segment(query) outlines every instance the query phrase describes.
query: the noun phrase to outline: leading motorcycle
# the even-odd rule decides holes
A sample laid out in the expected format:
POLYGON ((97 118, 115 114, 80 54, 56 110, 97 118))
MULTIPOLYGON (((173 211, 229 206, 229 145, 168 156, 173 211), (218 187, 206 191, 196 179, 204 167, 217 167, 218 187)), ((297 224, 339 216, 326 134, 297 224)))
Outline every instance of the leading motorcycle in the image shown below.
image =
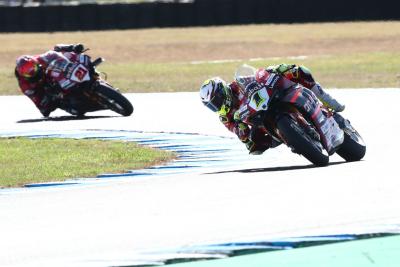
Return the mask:
POLYGON ((257 70, 249 65, 243 65, 235 72, 235 80, 244 90, 246 99, 242 103, 238 111, 238 118, 253 127, 261 127, 274 139, 275 143, 284 143, 295 153, 302 155, 316 166, 326 166, 329 162, 329 156, 336 153, 347 161, 360 161, 366 153, 366 146, 361 136, 348 120, 338 113, 325 107, 310 90, 276 73, 270 73, 263 69, 257 70))

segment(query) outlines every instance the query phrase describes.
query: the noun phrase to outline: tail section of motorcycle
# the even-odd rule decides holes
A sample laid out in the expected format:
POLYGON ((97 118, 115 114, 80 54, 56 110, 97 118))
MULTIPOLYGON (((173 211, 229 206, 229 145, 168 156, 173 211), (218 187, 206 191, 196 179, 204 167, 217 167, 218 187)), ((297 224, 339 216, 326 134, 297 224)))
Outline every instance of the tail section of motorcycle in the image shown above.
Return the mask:
POLYGON ((366 147, 365 143, 363 139, 356 129, 351 125, 350 121, 346 119, 338 113, 334 113, 333 117, 343 131, 344 133, 344 140, 337 150, 336 153, 340 156, 347 161, 359 161, 365 156, 366 152, 366 147))
POLYGON ((365 144, 358 132, 351 126, 350 122, 337 113, 331 112, 325 109, 312 93, 308 92, 306 88, 295 88, 281 100, 287 104, 281 105, 285 108, 281 112, 282 115, 277 118, 277 128, 284 142, 295 152, 302 155, 317 166, 324 166, 328 164, 329 160, 329 156, 336 152, 340 156, 347 161, 355 161, 360 160, 364 157, 366 149, 365 144))

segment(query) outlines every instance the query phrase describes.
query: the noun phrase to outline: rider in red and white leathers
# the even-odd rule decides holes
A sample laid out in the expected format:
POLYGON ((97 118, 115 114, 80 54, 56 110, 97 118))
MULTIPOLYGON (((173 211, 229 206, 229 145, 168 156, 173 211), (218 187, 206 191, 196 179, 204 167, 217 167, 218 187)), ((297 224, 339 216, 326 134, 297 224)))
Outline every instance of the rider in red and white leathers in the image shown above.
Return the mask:
POLYGON ((73 85, 65 76, 69 70, 71 63, 77 62, 82 63, 87 63, 90 59, 88 55, 80 54, 84 51, 84 47, 82 44, 70 45, 64 45, 60 44, 55 46, 54 49, 38 55, 24 55, 17 58, 16 62, 15 75, 18 81, 21 91, 32 100, 43 116, 48 117, 50 113, 58 107, 58 102, 54 97, 54 90, 63 90, 63 92, 67 92, 73 85))
MULTIPOLYGON (((244 90, 236 80, 228 84, 219 77, 215 77, 204 82, 200 89, 200 96, 203 104, 213 111, 218 113, 220 121, 232 132, 236 134, 241 141, 245 144, 251 154, 262 154, 266 149, 280 145, 271 136, 267 135, 264 129, 260 128, 253 128, 236 118, 238 114, 238 110, 244 100, 244 90)), ((267 67, 264 71, 271 73, 276 73, 282 75, 293 82, 298 83, 312 91, 325 106, 338 112, 343 111, 345 107, 323 90, 321 86, 315 81, 310 72, 306 67, 302 66, 283 64, 267 67)), ((252 76, 248 79, 255 79, 259 82, 264 82, 257 77, 252 76)))

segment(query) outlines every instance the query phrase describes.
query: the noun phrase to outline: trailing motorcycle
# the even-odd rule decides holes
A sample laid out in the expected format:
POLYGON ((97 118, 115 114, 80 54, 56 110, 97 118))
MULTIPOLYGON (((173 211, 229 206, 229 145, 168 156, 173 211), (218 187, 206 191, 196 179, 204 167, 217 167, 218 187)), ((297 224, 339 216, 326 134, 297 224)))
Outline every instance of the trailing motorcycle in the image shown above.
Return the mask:
MULTIPOLYGON (((75 63, 68 63, 67 67, 68 69, 66 76, 64 78, 66 83, 70 83, 71 90, 61 90, 56 83, 51 84, 47 89, 47 93, 53 96, 53 100, 57 102, 57 107, 73 115, 82 116, 87 112, 90 112, 109 109, 124 116, 130 116, 133 111, 133 107, 129 100, 120 93, 118 89, 106 82, 106 77, 103 79, 100 72, 96 71, 96 67, 105 60, 102 58, 98 58, 93 61, 89 61, 85 64, 77 62, 75 63)), ((49 65, 48 69, 54 68, 58 68, 57 64, 61 65, 65 63, 55 61, 49 65)))
POLYGON ((246 100, 241 103, 238 118, 254 127, 261 127, 273 138, 276 143, 285 143, 295 153, 302 155, 317 166, 326 166, 329 162, 329 156, 336 153, 347 161, 360 161, 366 153, 366 146, 362 138, 349 121, 337 113, 324 107, 312 92, 306 88, 276 73, 270 73, 262 69, 256 70, 250 66, 244 65, 239 68, 235 75, 235 79, 244 90, 246 100))

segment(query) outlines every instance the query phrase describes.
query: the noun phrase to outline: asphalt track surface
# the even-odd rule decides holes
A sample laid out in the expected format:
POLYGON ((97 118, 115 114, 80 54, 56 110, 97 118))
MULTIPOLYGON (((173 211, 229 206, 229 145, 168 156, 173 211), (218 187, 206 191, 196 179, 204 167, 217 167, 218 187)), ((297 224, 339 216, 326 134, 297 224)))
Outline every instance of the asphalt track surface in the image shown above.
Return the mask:
MULTIPOLYGON (((367 154, 361 162, 346 163, 337 155, 332 156, 330 165, 323 168, 314 168, 303 158, 290 152, 288 148, 282 146, 258 156, 245 155, 239 162, 236 157, 234 164, 209 167, 164 175, 137 176, 131 179, 115 179, 106 183, 96 182, 73 186, 47 187, 0 190, 0 266, 125 266, 139 262, 144 252, 165 251, 195 245, 281 237, 385 231, 398 231, 400 227, 400 183, 397 152, 400 148, 398 137, 400 126, 398 102, 400 98, 400 89, 347 89, 329 91, 347 105, 344 114, 361 133, 367 145, 367 154)), ((235 143, 233 137, 219 122, 217 117, 202 106, 196 93, 169 93, 165 94, 127 94, 136 109, 131 117, 120 117, 109 111, 90 113, 85 120, 76 120, 61 111, 53 112, 54 119, 44 120, 27 97, 19 96, 0 97, 0 112, 1 116, 0 135, 20 135, 43 132, 110 131, 152 133, 189 133, 195 138, 224 138, 235 143)), ((231 161, 227 153, 225 161, 231 161)))

